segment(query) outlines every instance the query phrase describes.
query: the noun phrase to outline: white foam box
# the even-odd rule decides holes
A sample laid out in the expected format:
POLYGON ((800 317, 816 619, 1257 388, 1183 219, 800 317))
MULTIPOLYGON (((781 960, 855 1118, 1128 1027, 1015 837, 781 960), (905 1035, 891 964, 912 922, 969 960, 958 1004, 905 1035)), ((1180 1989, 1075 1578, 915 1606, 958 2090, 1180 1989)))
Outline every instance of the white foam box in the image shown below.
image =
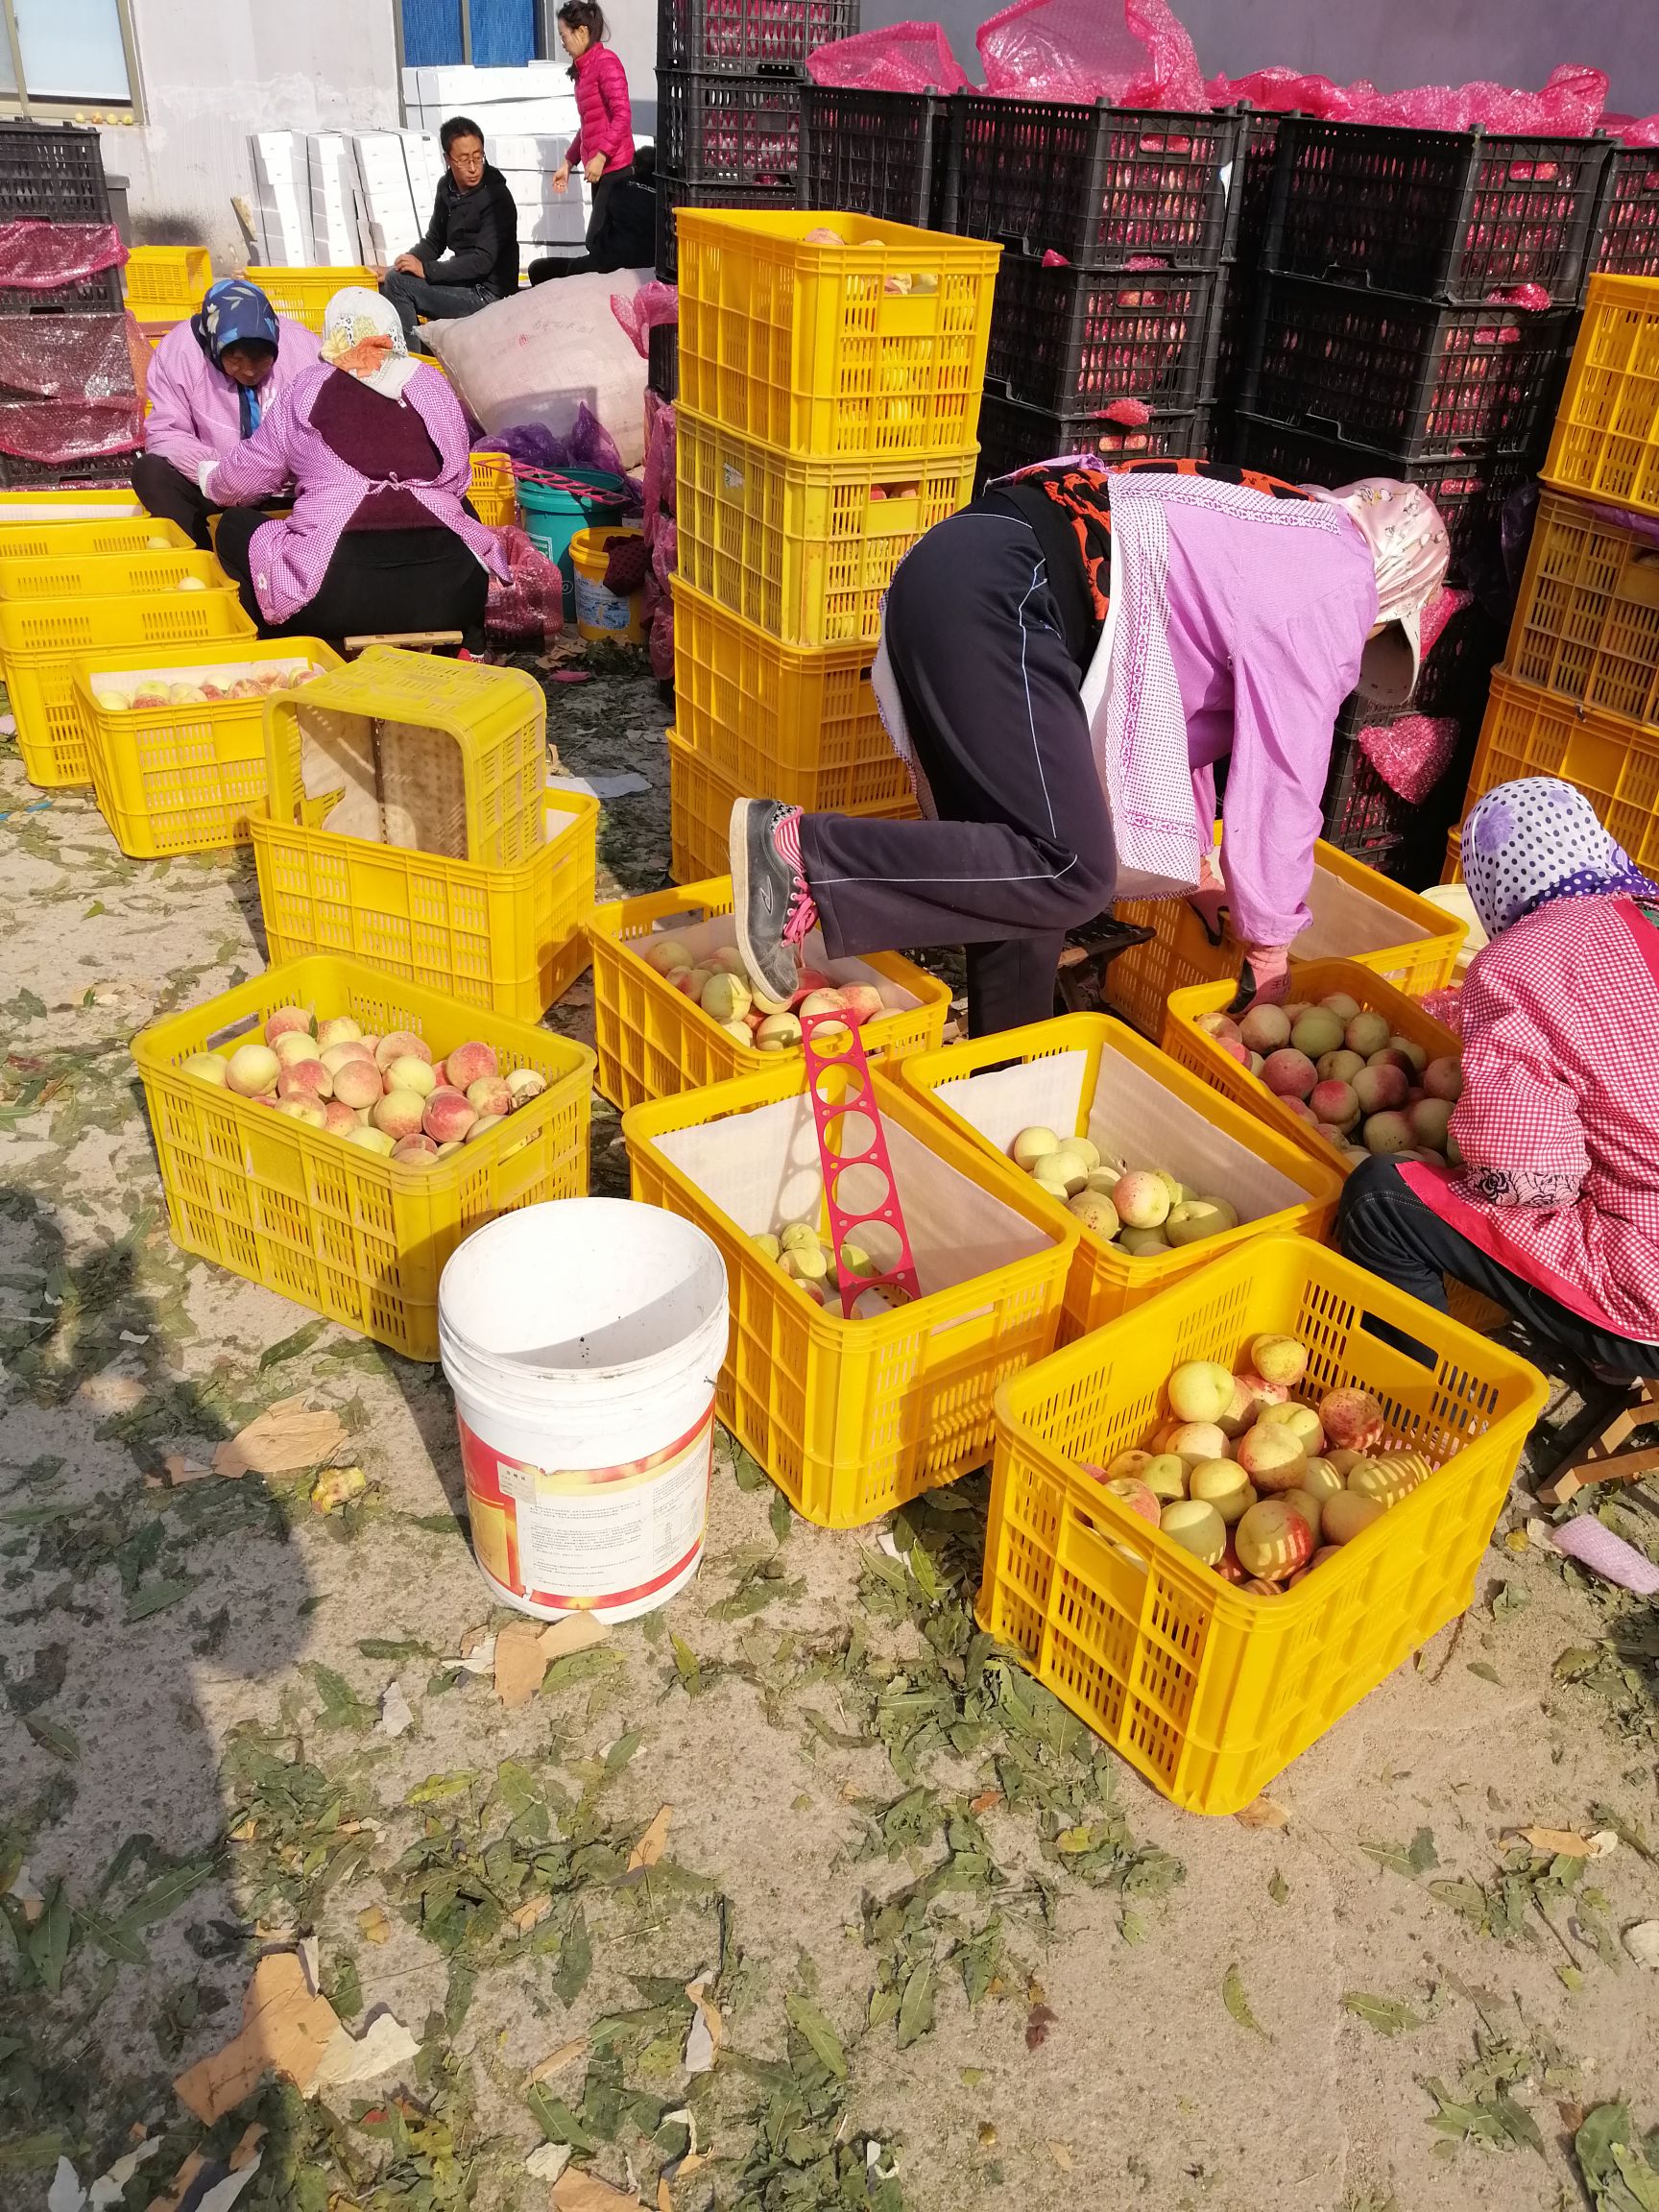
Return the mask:
POLYGON ((469 111, 484 132, 487 151, 491 151, 498 137, 543 134, 563 137, 565 143, 574 134, 579 119, 573 97, 554 97, 480 107, 469 111))
POLYGON ((443 105, 451 112, 463 108, 469 114, 475 106, 497 101, 536 97, 562 82, 568 86, 568 61, 561 60, 533 62, 515 67, 490 67, 461 64, 421 67, 417 72, 419 97, 423 105, 443 105))
POLYGON ((353 265, 359 256, 353 194, 356 180, 355 155, 349 138, 339 133, 315 133, 308 138, 311 217, 314 249, 320 265, 346 267, 353 265))

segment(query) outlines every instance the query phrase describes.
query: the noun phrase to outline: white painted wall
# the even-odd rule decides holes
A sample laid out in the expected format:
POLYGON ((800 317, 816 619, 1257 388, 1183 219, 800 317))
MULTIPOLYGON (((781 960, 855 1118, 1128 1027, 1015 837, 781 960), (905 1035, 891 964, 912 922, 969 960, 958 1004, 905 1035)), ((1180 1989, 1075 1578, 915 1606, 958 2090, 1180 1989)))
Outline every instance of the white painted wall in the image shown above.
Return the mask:
POLYGON ((213 252, 216 271, 223 275, 249 257, 230 204, 232 195, 252 196, 247 138, 255 130, 368 130, 397 126, 399 119, 393 0, 131 0, 146 123, 102 130, 106 168, 129 178, 134 242, 205 243, 213 252))

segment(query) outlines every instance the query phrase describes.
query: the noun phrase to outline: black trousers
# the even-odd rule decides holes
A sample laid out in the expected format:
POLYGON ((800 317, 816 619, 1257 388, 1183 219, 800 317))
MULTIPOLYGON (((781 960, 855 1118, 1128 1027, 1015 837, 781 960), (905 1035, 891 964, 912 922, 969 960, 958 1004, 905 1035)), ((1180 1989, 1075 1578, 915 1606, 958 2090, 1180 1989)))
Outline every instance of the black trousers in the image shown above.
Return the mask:
POLYGON ((142 453, 134 461, 132 472, 132 489, 149 516, 178 524, 203 551, 211 548, 208 516, 215 511, 193 480, 171 463, 155 454, 142 453))
POLYGON ((1115 844, 1080 697, 1080 672, 1064 640, 1041 549, 1029 525, 1011 515, 969 509, 931 529, 900 565, 888 594, 885 635, 910 736, 940 819, 909 823, 816 813, 802 820, 802 857, 831 957, 894 948, 963 944, 967 950, 971 1029, 977 1036, 1048 1018, 1066 931, 1097 917, 1115 896, 1115 844))
POLYGON ((636 216, 631 222, 624 213, 636 199, 644 200, 643 188, 636 191, 633 164, 618 170, 607 170, 593 189, 584 252, 580 254, 538 259, 528 264, 527 276, 532 285, 587 272, 612 273, 623 267, 649 267, 655 255, 655 237, 646 237, 636 216))
MULTIPOLYGON (((1447 1311, 1443 1276, 1449 1273, 1501 1305, 1536 1334, 1559 1344, 1586 1364, 1622 1376, 1659 1375, 1659 1346, 1640 1343, 1594 1325, 1493 1259, 1446 1221, 1415 1194, 1392 1161, 1377 1157, 1357 1167, 1347 1180, 1338 1211, 1337 1239, 1344 1256, 1439 1312, 1447 1311)), ((1417 1355, 1421 1347, 1385 1324, 1374 1323, 1375 1330, 1402 1349, 1417 1355)))
POLYGON ((407 343, 418 343, 418 323, 422 318, 433 320, 462 319, 473 314, 495 300, 495 293, 482 288, 456 284, 438 284, 395 269, 379 284, 380 293, 396 307, 403 325, 407 343))
POLYGON ((263 637, 316 637, 336 644, 349 636, 458 629, 470 649, 481 647, 488 590, 488 574, 459 537, 440 525, 421 529, 347 532, 343 535, 316 595, 288 621, 273 625, 262 614, 252 582, 250 545, 253 533, 267 517, 255 510, 227 512, 220 524, 217 551, 222 567, 238 583, 242 604, 263 637))

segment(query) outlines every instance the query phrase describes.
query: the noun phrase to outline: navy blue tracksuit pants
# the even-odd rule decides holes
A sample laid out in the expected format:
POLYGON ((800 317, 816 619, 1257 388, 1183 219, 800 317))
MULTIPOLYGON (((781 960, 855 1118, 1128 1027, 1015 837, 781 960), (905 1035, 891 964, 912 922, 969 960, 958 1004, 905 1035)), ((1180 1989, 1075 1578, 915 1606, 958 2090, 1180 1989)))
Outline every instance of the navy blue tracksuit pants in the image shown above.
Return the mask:
POLYGON ((831 958, 895 948, 963 944, 967 949, 971 1030, 978 1036, 1049 1017, 1065 933, 1098 917, 1115 896, 1115 842, 1080 699, 1081 671, 1067 646, 1037 536, 1015 513, 971 508, 929 530, 895 573, 886 607, 887 647, 916 755, 941 818, 911 823, 824 814, 807 815, 800 826, 803 860, 831 958))

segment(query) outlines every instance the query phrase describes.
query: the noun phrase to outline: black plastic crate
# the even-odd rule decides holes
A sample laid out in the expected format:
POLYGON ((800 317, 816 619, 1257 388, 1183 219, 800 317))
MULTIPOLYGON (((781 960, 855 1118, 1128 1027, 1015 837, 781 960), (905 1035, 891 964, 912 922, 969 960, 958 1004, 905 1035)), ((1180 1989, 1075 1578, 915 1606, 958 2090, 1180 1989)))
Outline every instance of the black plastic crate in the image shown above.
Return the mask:
POLYGON ((0 220, 23 219, 108 224, 111 218, 99 135, 95 130, 23 122, 0 122, 0 220))
POLYGON ((1247 109, 1239 115, 1238 148, 1229 199, 1230 230, 1225 251, 1229 276, 1219 309, 1213 388, 1220 404, 1237 404, 1238 382, 1247 353, 1273 180, 1278 134, 1283 115, 1247 109))
POLYGON ((1005 253, 998 267, 987 361, 987 386, 1009 397, 1063 414, 1100 414, 1121 399, 1138 399, 1158 412, 1191 410, 1209 397, 1221 275, 1202 272, 1104 273, 1055 267, 1005 253))
POLYGON ((802 206, 814 209, 842 210, 947 231, 955 229, 964 98, 926 93, 858 90, 808 84, 803 89, 802 206))
POLYGON ((661 70, 658 74, 657 156, 662 168, 674 176, 699 181, 795 187, 801 163, 802 96, 800 84, 770 78, 661 70))
POLYGON ((0 316, 9 317, 56 313, 119 313, 124 305, 120 271, 112 268, 78 283, 39 290, 0 285, 0 316))
POLYGON ((1234 159, 1239 118, 1232 112, 1192 114, 972 96, 965 100, 956 230, 959 234, 994 239, 1038 259, 1049 250, 1081 268, 1214 268, 1221 257, 1229 225, 1226 179, 1234 159))
POLYGON ((658 68, 774 74, 804 79, 806 56, 817 46, 852 36, 859 28, 859 0, 658 0, 658 68))
POLYGON ((1275 273, 1345 281, 1462 304, 1481 302, 1496 291, 1525 284, 1541 285, 1558 306, 1576 301, 1586 271, 1609 144, 1605 139, 1499 136, 1286 117, 1280 132, 1263 264, 1275 273))
POLYGON ((1574 307, 1541 313, 1499 305, 1450 307, 1437 301, 1267 274, 1260 279, 1251 351, 1239 384, 1240 408, 1337 440, 1415 454, 1444 454, 1475 445, 1527 445, 1549 431, 1578 320, 1574 307))
POLYGON ((794 186, 744 185, 714 181, 693 181, 657 171, 656 240, 657 244, 656 275, 664 281, 674 281, 677 275, 677 244, 674 224, 675 213, 683 206, 697 208, 768 209, 793 208, 798 203, 794 186))
POLYGON ((132 452, 93 457, 60 463, 45 463, 22 459, 0 450, 0 490, 33 490, 70 486, 129 488, 137 446, 132 452))
POLYGON ((676 323, 653 324, 648 332, 648 371, 647 381, 649 388, 669 402, 676 401, 678 393, 678 330, 676 323))
POLYGON ((1659 276, 1659 148, 1615 147, 1607 167, 1590 267, 1595 274, 1659 276))
POLYGON ((1377 475, 1424 486, 1447 526, 1451 548, 1450 581, 1456 585, 1496 546, 1502 511, 1507 498, 1538 469, 1541 452, 1495 450, 1477 456, 1403 458, 1397 453, 1348 444, 1257 416, 1239 413, 1232 422, 1227 459, 1295 483, 1336 487, 1377 475))
POLYGON ((1099 415, 1067 415, 1029 406, 987 392, 982 402, 979 422, 980 459, 976 470, 976 485, 1033 463, 1071 453, 1095 452, 1114 462, 1206 457, 1211 416, 1206 408, 1154 415, 1143 426, 1126 427, 1099 415))

